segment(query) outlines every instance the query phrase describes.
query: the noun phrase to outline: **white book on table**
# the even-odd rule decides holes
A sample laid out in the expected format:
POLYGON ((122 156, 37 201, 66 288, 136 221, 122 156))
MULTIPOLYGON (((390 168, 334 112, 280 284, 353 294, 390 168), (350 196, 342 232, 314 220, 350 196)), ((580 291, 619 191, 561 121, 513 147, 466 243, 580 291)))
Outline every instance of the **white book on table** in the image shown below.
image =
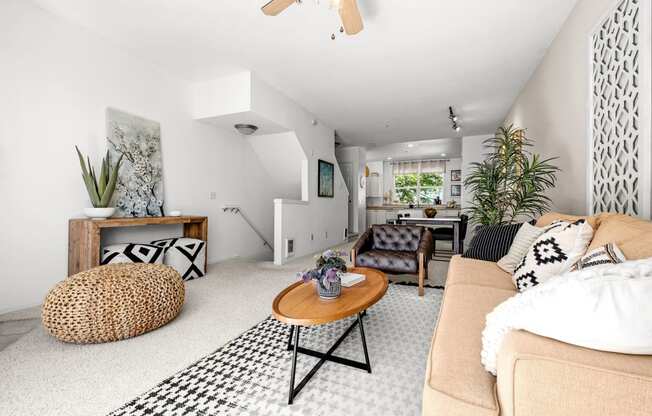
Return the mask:
POLYGON ((344 273, 341 277, 341 285, 344 287, 350 287, 359 283, 365 280, 366 279, 365 275, 361 274, 351 273, 344 273))

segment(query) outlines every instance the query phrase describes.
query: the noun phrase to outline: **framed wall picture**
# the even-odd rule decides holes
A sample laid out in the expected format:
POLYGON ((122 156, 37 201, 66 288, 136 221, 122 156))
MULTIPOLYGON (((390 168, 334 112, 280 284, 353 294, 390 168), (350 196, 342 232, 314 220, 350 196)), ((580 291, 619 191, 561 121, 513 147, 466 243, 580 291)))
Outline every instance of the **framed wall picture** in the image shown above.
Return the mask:
POLYGON ((461 174, 461 170, 451 170, 451 181, 453 182, 457 182, 461 181, 462 176, 461 174))
POLYGON ((325 197, 334 198, 334 164, 320 159, 318 161, 318 197, 325 197))
POLYGON ((451 196, 453 197, 457 197, 461 196, 461 185, 459 184, 455 185, 451 185, 451 196))

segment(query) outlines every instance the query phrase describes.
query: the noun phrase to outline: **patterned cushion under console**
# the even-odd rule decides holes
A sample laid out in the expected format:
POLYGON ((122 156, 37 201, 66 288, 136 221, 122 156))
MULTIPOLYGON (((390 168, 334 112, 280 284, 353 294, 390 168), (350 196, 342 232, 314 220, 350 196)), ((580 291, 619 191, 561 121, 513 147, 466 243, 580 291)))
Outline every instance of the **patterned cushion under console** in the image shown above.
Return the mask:
POLYGON ((172 267, 177 270, 184 280, 190 280, 204 276, 205 274, 206 243, 201 240, 189 238, 170 238, 161 240, 151 241, 153 245, 160 247, 165 250, 165 254, 164 263, 172 267))
POLYGON ((371 250, 360 254, 356 258, 356 266, 361 267, 367 267, 400 274, 405 273, 409 274, 418 272, 418 263, 416 254, 414 252, 381 250, 371 250))
POLYGON ((135 243, 130 243, 126 244, 118 244, 106 246, 102 251, 101 265, 123 263, 138 263, 161 264, 163 263, 163 255, 164 249, 155 245, 135 243))
POLYGON ((372 226, 373 250, 384 250, 413 252, 418 249, 424 227, 401 225, 379 225, 372 226))
POLYGON ((520 264, 516 269, 512 278, 519 291, 523 291, 542 283, 557 275, 567 272, 584 254, 593 236, 593 229, 586 220, 582 219, 572 223, 563 221, 556 222, 548 226, 543 234, 537 238, 520 264))

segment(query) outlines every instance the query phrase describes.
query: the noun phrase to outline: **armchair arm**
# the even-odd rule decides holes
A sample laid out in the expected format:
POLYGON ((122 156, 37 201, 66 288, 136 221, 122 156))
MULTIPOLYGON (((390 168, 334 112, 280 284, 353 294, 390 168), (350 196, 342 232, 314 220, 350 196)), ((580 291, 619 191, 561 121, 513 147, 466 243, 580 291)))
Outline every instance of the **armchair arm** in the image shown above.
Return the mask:
POLYGON ((370 228, 361 235, 353 247, 351 251, 351 261, 354 267, 357 265, 355 263, 356 255, 364 252, 370 250, 372 243, 372 229, 370 228))
POLYGON ((425 229, 422 235, 417 251, 417 255, 424 254, 424 259, 426 263, 432 258, 433 250, 434 246, 432 233, 429 229, 425 229))

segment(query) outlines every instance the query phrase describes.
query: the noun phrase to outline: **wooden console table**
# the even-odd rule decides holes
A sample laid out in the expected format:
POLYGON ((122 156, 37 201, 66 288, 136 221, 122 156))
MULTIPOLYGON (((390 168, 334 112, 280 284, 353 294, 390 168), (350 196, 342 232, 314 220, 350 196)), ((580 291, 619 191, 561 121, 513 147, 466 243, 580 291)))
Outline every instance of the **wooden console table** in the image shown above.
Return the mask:
MULTIPOLYGON (((104 220, 95 220, 83 218, 69 220, 69 243, 68 276, 100 265, 100 254, 101 230, 107 228, 130 227, 152 225, 170 225, 183 224, 183 237, 200 239, 206 242, 206 248, 208 244, 208 218, 201 216, 182 216, 178 217, 157 217, 135 218, 112 218, 104 220)), ((206 251, 206 263, 208 256, 208 251, 206 251)))

